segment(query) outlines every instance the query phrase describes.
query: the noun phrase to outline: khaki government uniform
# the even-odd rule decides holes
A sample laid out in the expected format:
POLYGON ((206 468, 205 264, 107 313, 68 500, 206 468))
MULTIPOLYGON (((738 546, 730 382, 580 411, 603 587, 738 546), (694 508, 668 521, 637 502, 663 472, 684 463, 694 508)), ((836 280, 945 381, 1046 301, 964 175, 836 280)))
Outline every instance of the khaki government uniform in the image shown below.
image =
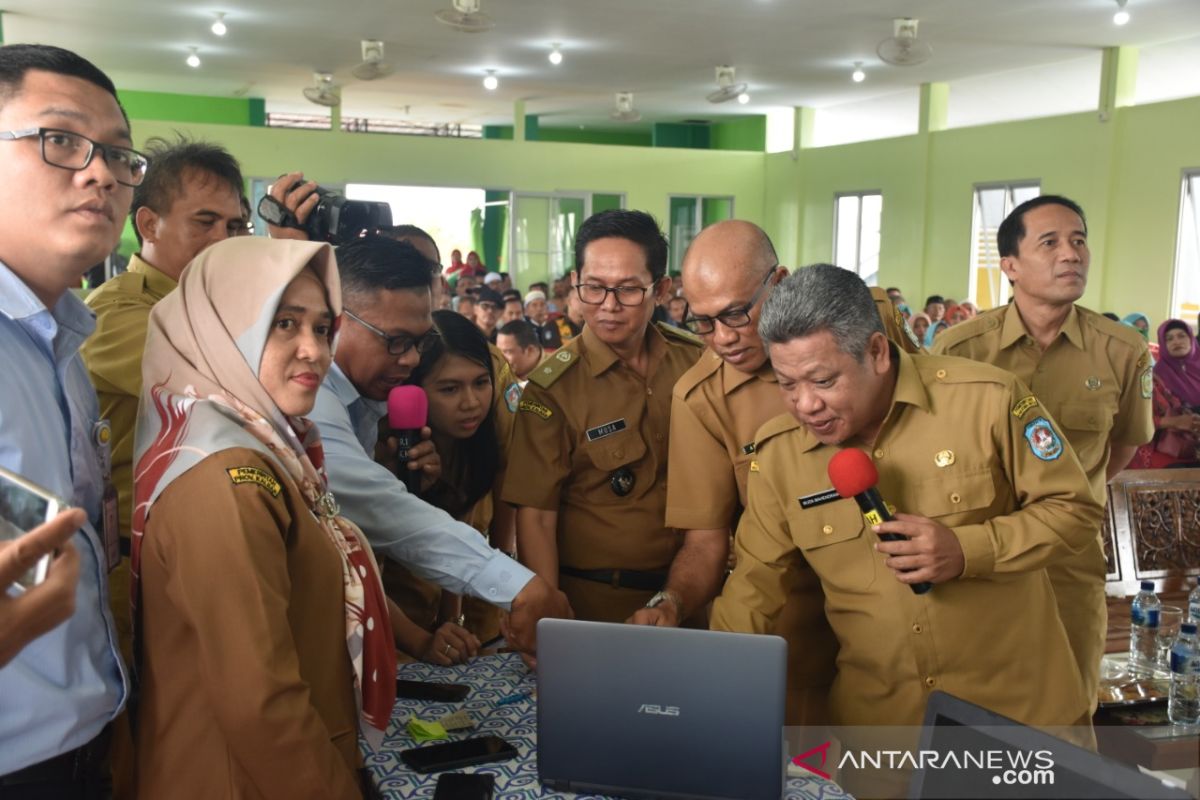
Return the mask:
MULTIPOLYGON (((647 379, 628 368, 588 327, 532 372, 520 402, 509 460, 520 468, 507 472, 502 498, 513 505, 556 511, 559 565, 578 570, 662 572, 662 583, 682 540, 677 530, 664 526, 671 390, 679 378, 695 362, 701 351, 700 341, 687 332, 653 323, 645 333, 649 362, 647 379)), ((662 587, 636 589, 560 574, 559 581, 578 619, 624 621, 662 587)))
POLYGON ((713 629, 768 633, 785 602, 798 564, 805 563, 818 575, 825 595, 826 614, 838 640, 837 672, 831 691, 831 717, 837 725, 920 725, 929 693, 940 689, 1030 725, 1087 724, 1089 706, 1044 567, 1089 545, 1102 512, 1073 453, 1061 441, 1045 411, 1016 379, 999 369, 961 359, 898 353, 898 373, 892 405, 870 452, 880 473, 879 494, 899 511, 927 516, 954 530, 966 558, 963 575, 918 596, 892 575, 855 500, 838 498, 804 508, 799 500, 829 492, 828 462, 840 448, 823 445, 789 414, 777 417, 760 429, 748 477, 749 503, 736 535, 738 565, 714 605, 713 629))
MULTIPOLYGON (((993 364, 1013 374, 1032 390, 1045 410, 1059 424, 1084 469, 1098 503, 1106 504, 1106 475, 1112 442, 1140 446, 1154 436, 1151 408, 1151 370, 1146 342, 1136 331, 1079 306, 1073 306, 1056 341, 1044 352, 1027 333, 1014 303, 948 329, 935 340, 934 351, 993 364)), ((1099 669, 1107 638, 1107 613, 1105 593, 1106 566, 1101 541, 1102 522, 1096 522, 1092 543, 1081 553, 1050 566, 1048 571, 1058 599, 1059 611, 1075 653, 1094 710, 1098 699, 1099 669)))
POLYGON ((347 651, 342 568, 336 548, 307 507, 298 487, 261 452, 233 447, 210 455, 170 483, 153 506, 146 527, 141 564, 142 691, 138 722, 138 792, 145 798, 359 798, 357 767, 361 766, 353 671, 347 651), (234 484, 227 469, 251 467, 267 477, 263 481, 234 484))
MULTIPOLYGON (((674 387, 671 417, 671 440, 666 525, 682 530, 736 528, 737 519, 747 503, 746 481, 755 446, 755 433, 770 419, 786 412, 783 396, 769 362, 754 373, 746 373, 725 362, 709 348, 674 387)), ((816 724, 826 721, 828 691, 834 675, 837 644, 824 614, 824 598, 817 575, 805 565, 800 565, 775 631, 788 640, 789 724, 816 724)), ((905 333, 906 323, 881 288, 871 289, 889 340, 909 352, 919 349, 914 336, 905 333)))

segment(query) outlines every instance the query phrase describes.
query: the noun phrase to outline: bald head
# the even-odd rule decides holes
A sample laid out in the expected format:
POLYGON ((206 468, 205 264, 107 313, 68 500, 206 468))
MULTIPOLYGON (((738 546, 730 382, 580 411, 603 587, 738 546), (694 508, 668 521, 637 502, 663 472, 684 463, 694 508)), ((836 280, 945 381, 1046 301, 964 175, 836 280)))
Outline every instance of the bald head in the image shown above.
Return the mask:
POLYGON ((754 223, 738 220, 728 220, 706 227, 693 241, 686 252, 682 266, 683 293, 688 303, 688 317, 714 320, 712 332, 701 334, 706 343, 732 366, 746 372, 754 372, 766 362, 766 351, 758 337, 756 328, 763 297, 773 283, 787 271, 779 269, 776 251, 766 233, 754 223), (752 305, 749 311, 750 320, 740 325, 727 324, 726 320, 737 320, 736 312, 752 305))
POLYGON ((778 258, 772 243, 766 233, 755 224, 741 220, 727 220, 705 227, 693 241, 686 252, 681 270, 685 289, 689 281, 689 275, 704 279, 710 279, 713 273, 720 276, 727 276, 731 273, 752 273, 761 278, 767 269, 778 264, 778 258))

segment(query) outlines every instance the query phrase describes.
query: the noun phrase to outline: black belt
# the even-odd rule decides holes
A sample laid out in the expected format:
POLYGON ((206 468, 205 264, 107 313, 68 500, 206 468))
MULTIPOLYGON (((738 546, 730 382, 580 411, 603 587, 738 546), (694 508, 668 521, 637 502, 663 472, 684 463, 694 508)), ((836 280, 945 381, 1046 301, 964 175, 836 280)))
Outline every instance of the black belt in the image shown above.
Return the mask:
POLYGON ((108 778, 109 766, 108 762, 112 725, 108 725, 88 743, 73 750, 5 775, 0 775, 0 787, 10 787, 32 784, 56 782, 66 783, 86 781, 98 777, 108 778))
POLYGON ((607 584, 615 588, 624 588, 648 591, 657 591, 665 585, 668 576, 666 570, 658 571, 646 571, 611 569, 584 570, 566 566, 560 566, 559 570, 561 574, 576 578, 607 584))

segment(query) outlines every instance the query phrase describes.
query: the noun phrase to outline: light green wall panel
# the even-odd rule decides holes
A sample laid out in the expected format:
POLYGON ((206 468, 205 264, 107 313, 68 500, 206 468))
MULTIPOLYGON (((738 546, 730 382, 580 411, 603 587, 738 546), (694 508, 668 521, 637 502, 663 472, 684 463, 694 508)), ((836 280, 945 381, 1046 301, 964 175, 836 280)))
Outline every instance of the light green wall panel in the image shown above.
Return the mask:
POLYGON ((733 195, 738 214, 750 220, 763 217, 762 154, 757 153, 507 141, 371 134, 159 122, 133 119, 134 140, 141 144, 148 136, 169 135, 177 129, 225 145, 240 161, 246 176, 273 177, 292 170, 303 170, 307 178, 330 183, 358 182, 388 184, 475 187, 541 192, 564 191, 626 193, 626 208, 645 210, 665 221, 669 194, 733 195))

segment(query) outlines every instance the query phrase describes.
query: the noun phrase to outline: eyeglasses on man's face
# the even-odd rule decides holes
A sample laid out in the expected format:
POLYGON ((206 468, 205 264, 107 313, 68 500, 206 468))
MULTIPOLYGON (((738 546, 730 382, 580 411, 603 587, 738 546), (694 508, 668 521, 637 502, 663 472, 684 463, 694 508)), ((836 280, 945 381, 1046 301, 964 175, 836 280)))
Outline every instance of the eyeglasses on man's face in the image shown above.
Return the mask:
POLYGON ((134 188, 143 182, 149 165, 148 157, 130 148, 102 143, 76 133, 61 129, 41 127, 0 132, 0 140, 13 141, 26 138, 39 137, 42 160, 52 166, 74 171, 81 171, 88 167, 96 153, 100 154, 117 183, 134 188))
POLYGON ((589 283, 581 283, 574 285, 579 298, 583 303, 591 305, 603 305, 609 293, 613 294, 620 306, 631 307, 641 305, 645 298, 647 292, 651 290, 654 286, 623 285, 615 287, 607 287, 601 284, 589 283))
POLYGON ((432 328, 421 336, 415 337, 409 334, 390 335, 366 321, 347 309, 343 309, 344 314, 377 336, 384 341, 388 354, 395 356, 402 356, 415 348, 417 354, 423 354, 429 351, 435 342, 438 335, 437 328, 432 328))
POLYGON ((712 334, 715 330, 717 320, 729 328, 741 328, 749 324, 751 320, 751 311, 763 297, 770 287, 770 280, 775 275, 778 264, 769 269, 761 284, 744 306, 728 309, 712 317, 704 316, 691 316, 686 313, 683 323, 686 328, 693 333, 701 335, 712 334))

